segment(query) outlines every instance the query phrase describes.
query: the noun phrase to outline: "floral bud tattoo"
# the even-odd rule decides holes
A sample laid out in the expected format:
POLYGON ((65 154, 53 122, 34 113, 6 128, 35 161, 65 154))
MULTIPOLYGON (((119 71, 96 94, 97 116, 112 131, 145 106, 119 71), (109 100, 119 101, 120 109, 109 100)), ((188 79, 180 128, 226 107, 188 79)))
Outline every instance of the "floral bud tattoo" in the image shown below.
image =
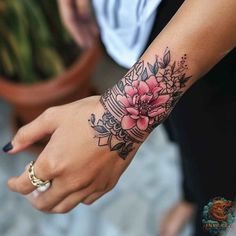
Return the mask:
POLYGON ((97 119, 95 114, 91 114, 89 121, 90 125, 95 131, 95 136, 98 140, 98 146, 108 146, 111 151, 116 151, 122 159, 125 159, 134 148, 134 144, 143 142, 147 135, 166 118, 184 92, 184 88, 191 77, 186 75, 188 68, 186 64, 186 54, 178 61, 171 61, 171 55, 170 51, 167 47, 162 58, 158 56, 153 64, 144 62, 143 60, 139 60, 119 82, 112 88, 107 90, 101 97, 100 101, 106 111, 101 118, 97 119))

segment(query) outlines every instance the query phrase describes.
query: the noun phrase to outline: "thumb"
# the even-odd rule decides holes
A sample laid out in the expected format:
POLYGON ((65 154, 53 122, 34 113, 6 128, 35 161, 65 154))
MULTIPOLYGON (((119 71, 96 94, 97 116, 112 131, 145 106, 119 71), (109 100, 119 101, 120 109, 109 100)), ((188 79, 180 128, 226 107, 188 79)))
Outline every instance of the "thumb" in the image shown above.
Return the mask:
POLYGON ((13 138, 12 141, 7 144, 3 147, 3 151, 12 154, 16 153, 26 148, 37 141, 40 140, 46 136, 52 134, 55 130, 57 128, 57 124, 55 112, 55 108, 49 108, 33 121, 19 129, 13 138))

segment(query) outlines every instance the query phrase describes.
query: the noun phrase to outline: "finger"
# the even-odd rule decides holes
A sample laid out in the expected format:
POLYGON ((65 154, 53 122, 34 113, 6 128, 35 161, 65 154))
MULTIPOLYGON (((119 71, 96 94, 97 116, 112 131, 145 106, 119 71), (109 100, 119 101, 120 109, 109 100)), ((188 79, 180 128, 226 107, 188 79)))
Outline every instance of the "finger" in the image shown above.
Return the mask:
POLYGON ((83 38, 83 33, 82 31, 81 33, 79 21, 80 23, 79 14, 76 2, 69 0, 59 0, 58 2, 59 4, 59 8, 63 22, 69 32, 73 38, 81 47, 85 47, 85 41, 83 38))
POLYGON ((92 47, 93 46, 95 41, 98 39, 99 31, 97 26, 95 22, 91 19, 91 20, 87 25, 87 26, 84 25, 85 30, 86 28, 86 32, 87 40, 91 41, 90 42, 89 47, 92 47))
POLYGON ((83 47, 86 49, 88 49, 92 47, 94 43, 95 39, 91 31, 90 30, 89 25, 85 26, 85 25, 81 27, 80 26, 80 31, 82 32, 81 34, 82 38, 81 36, 83 43, 83 47))
POLYGON ((78 27, 74 35, 75 40, 79 43, 80 46, 86 49, 86 48, 90 48, 92 44, 93 40, 92 39, 93 37, 90 32, 89 29, 87 22, 84 22, 79 20, 77 24, 78 27))
POLYGON ((70 195, 75 192, 81 191, 80 192, 86 190, 84 189, 88 189, 92 182, 92 180, 88 182, 82 180, 78 180, 76 184, 76 186, 70 186, 70 184, 65 185, 63 178, 58 177, 52 180, 52 184, 50 188, 46 191, 40 193, 33 198, 31 196, 30 200, 31 204, 36 208, 41 211, 47 212, 49 211, 56 206, 70 195))
MULTIPOLYGON (((55 167, 51 163, 47 157, 47 155, 49 147, 50 141, 49 143, 42 152, 34 164, 34 173, 36 177, 44 181, 54 179, 57 175, 57 171, 55 167)), ((31 182, 29 177, 28 168, 26 168, 24 172, 19 176, 13 177, 8 180, 8 186, 12 191, 17 192, 24 195, 30 193, 36 189, 36 188, 31 182)), ((51 150, 50 154, 52 159, 53 155, 52 151, 51 150)))
POLYGON ((76 5, 78 13, 77 23, 79 28, 81 32, 80 34, 82 43, 85 48, 90 48, 92 47, 96 37, 98 36, 98 29, 94 19, 91 13, 91 4, 89 0, 77 0, 76 3, 76 5))
POLYGON ((71 29, 71 33, 73 34, 74 39, 78 41, 80 46, 83 46, 83 48, 91 48, 93 45, 95 40, 98 36, 98 29, 93 19, 92 18, 84 19, 79 16, 78 18, 73 21, 76 21, 76 25, 75 27, 71 25, 70 24, 71 29), (76 29, 72 29, 72 27, 74 28, 76 29))
POLYGON ((82 48, 86 47, 86 40, 84 38, 84 31, 83 27, 81 27, 78 17, 74 16, 73 19, 69 19, 65 20, 65 24, 68 30, 73 38, 82 48))
POLYGON ((43 192, 39 192, 37 189, 32 192, 25 197, 29 200, 28 201, 32 204, 32 206, 39 210, 44 212, 48 212, 55 206, 65 198, 67 197, 69 193, 60 185, 60 181, 56 178, 52 180, 52 183, 50 187, 47 191, 43 192))
POLYGON ((25 196, 27 200, 28 199, 30 202, 34 202, 32 201, 40 195, 40 194, 39 190, 38 192, 37 189, 34 190, 34 191, 30 193, 25 196))
POLYGON ((91 23, 89 29, 90 27, 90 31, 94 38, 97 38, 99 34, 99 30, 97 25, 94 21, 92 22, 91 23))
POLYGON ((84 198, 85 198, 89 195, 93 193, 94 191, 93 187, 89 186, 91 187, 89 187, 78 192, 76 192, 70 195, 58 204, 53 208, 50 211, 50 213, 66 213, 71 210, 75 207, 80 203, 82 202, 84 198))
POLYGON ((7 150, 9 151, 7 152, 12 154, 20 151, 24 149, 37 141, 42 139, 44 137, 53 133, 57 127, 57 122, 54 110, 54 108, 50 108, 33 121, 19 129, 13 138, 11 142, 11 150, 7 150))
POLYGON ((94 193, 90 195, 81 202, 87 205, 89 205, 93 203, 103 196, 103 195, 107 193, 109 191, 101 191, 94 193))
POLYGON ((90 0, 76 0, 76 4, 77 8, 78 11, 80 16, 85 17, 85 19, 88 19, 91 15, 91 7, 90 0))
POLYGON ((73 1, 65 0, 67 1, 61 0, 57 2, 59 3, 59 7, 64 24, 71 35, 76 42, 83 48, 89 48, 93 45, 91 44, 93 43, 91 39, 93 38, 90 32, 89 27, 91 20, 90 3, 86 0, 78 1, 78 3, 73 1))

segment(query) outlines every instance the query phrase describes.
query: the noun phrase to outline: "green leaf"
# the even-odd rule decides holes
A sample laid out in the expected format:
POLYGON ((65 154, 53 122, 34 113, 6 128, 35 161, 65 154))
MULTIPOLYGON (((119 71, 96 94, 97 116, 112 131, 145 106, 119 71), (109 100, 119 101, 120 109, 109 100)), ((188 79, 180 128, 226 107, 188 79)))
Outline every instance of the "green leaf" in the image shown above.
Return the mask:
POLYGON ((122 149, 125 144, 126 143, 121 142, 119 143, 118 143, 111 148, 111 151, 116 151, 122 149))
POLYGON ((121 91, 122 93, 124 90, 124 85, 122 81, 120 80, 118 83, 118 87, 121 91))
POLYGON ((152 74, 154 74, 154 66, 149 63, 147 63, 150 71, 151 71, 152 74))
POLYGON ((71 43, 71 37, 68 41, 68 34, 62 25, 57 6, 56 0, 43 1, 33 0, 3 0, 5 1, 0 0, 0 10, 1 14, 0 29, 0 53, 4 48, 3 56, 1 56, 1 64, 4 67, 0 69, 2 74, 9 78, 17 78, 20 82, 30 83, 35 82, 39 79, 49 78, 53 77, 64 70, 65 59, 72 58, 70 57, 76 53, 68 54, 68 50, 66 50, 71 43))
POLYGON ((133 143, 129 143, 123 150, 129 153, 129 152, 133 150, 133 143))
POLYGON ((120 153, 119 151, 119 156, 124 160, 127 158, 128 154, 129 153, 125 152, 121 151, 120 153))
POLYGON ((3 67, 4 65, 4 70, 8 72, 7 73, 10 75, 13 75, 14 73, 14 66, 11 61, 10 55, 7 53, 6 49, 3 48, 0 52, 0 59, 2 63, 3 67))
POLYGON ((147 71, 146 67, 145 69, 141 75, 141 80, 145 81, 148 77, 147 71))
POLYGON ((156 75, 158 71, 159 67, 158 66, 158 62, 156 61, 152 66, 149 62, 148 65, 149 69, 153 75, 156 75))
POLYGON ((157 74, 159 67, 158 66, 158 62, 155 62, 153 70, 155 76, 157 74))
POLYGON ((184 83, 184 84, 189 81, 189 80, 191 77, 192 76, 186 77, 185 78, 185 74, 180 80, 180 83, 184 83))

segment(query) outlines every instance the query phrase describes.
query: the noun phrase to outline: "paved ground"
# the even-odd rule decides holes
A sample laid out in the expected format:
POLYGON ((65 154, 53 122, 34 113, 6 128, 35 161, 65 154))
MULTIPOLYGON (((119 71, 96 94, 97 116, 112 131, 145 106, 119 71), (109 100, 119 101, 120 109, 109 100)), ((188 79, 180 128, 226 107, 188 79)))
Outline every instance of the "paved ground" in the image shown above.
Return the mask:
MULTIPOLYGON (((161 126, 153 133, 141 148, 137 154, 136 158, 123 176, 117 186, 113 191, 90 207, 81 205, 71 212, 65 215, 49 215, 43 214, 35 210, 27 203, 25 199, 15 194, 8 191, 5 184, 8 177, 21 173, 25 166, 33 157, 27 153, 23 153, 13 156, 7 156, 1 152, 0 165, 0 201, 1 205, 0 210, 0 236, 98 236, 151 236, 158 235, 158 226, 163 213, 180 198, 180 187, 181 175, 179 169, 179 160, 177 147, 166 139, 165 133, 161 126)), ((94 81, 101 90, 110 85, 124 72, 118 69, 108 60, 103 61, 96 74, 94 81), (108 72, 103 69, 109 68, 108 72)), ((11 135, 10 118, 10 109, 9 105, 0 100, 0 144, 1 146, 10 140, 11 135)), ((191 228, 189 225, 180 235, 185 236, 191 235, 191 228)))

